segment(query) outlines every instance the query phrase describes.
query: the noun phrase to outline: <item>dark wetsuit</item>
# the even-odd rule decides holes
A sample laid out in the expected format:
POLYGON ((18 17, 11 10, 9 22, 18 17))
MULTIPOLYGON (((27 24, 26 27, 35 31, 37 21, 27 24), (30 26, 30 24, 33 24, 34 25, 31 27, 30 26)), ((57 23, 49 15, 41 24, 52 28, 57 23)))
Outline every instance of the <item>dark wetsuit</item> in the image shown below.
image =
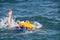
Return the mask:
POLYGON ((25 27, 20 27, 22 28, 15 28, 17 29, 13 30, 13 33, 23 33, 27 30, 26 29, 25 27))

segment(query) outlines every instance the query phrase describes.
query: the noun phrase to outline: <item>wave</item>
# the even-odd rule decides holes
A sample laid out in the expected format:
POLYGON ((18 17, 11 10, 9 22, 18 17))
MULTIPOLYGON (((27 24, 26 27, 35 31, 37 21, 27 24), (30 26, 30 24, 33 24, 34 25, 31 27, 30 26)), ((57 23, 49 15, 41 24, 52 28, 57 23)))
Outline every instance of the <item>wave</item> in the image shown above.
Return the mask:
POLYGON ((14 1, 10 0, 0 0, 0 3, 14 3, 25 2, 29 0, 12 0, 14 1))

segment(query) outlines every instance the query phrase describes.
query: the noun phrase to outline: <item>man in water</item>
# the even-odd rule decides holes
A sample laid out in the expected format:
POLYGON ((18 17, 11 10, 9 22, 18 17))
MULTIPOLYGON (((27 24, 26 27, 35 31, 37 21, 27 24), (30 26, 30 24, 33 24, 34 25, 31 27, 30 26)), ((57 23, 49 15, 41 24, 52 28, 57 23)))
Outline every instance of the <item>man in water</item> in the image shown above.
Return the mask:
MULTIPOLYGON (((33 24, 31 24, 27 19, 26 22, 19 22, 17 23, 20 29, 21 27, 21 29, 26 28, 27 30, 31 30, 35 29, 33 24)), ((13 10, 9 9, 8 14, 8 25, 11 26, 12 24, 12 11, 13 10)))

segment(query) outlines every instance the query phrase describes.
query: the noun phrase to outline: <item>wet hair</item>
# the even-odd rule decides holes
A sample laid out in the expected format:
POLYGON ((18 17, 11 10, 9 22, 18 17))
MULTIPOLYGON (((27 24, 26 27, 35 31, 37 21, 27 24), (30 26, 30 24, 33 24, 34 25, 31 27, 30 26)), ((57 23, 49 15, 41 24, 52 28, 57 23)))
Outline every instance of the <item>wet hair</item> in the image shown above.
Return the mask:
POLYGON ((16 23, 19 24, 19 22, 16 23))

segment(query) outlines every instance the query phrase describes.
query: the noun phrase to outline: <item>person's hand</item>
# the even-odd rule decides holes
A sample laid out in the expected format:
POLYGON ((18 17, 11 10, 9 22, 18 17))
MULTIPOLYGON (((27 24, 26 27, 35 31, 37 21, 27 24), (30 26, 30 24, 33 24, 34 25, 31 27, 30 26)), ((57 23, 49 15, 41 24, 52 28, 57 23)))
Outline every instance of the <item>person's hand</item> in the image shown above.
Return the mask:
POLYGON ((12 15, 12 11, 13 10, 9 9, 8 14, 11 15, 12 15))

